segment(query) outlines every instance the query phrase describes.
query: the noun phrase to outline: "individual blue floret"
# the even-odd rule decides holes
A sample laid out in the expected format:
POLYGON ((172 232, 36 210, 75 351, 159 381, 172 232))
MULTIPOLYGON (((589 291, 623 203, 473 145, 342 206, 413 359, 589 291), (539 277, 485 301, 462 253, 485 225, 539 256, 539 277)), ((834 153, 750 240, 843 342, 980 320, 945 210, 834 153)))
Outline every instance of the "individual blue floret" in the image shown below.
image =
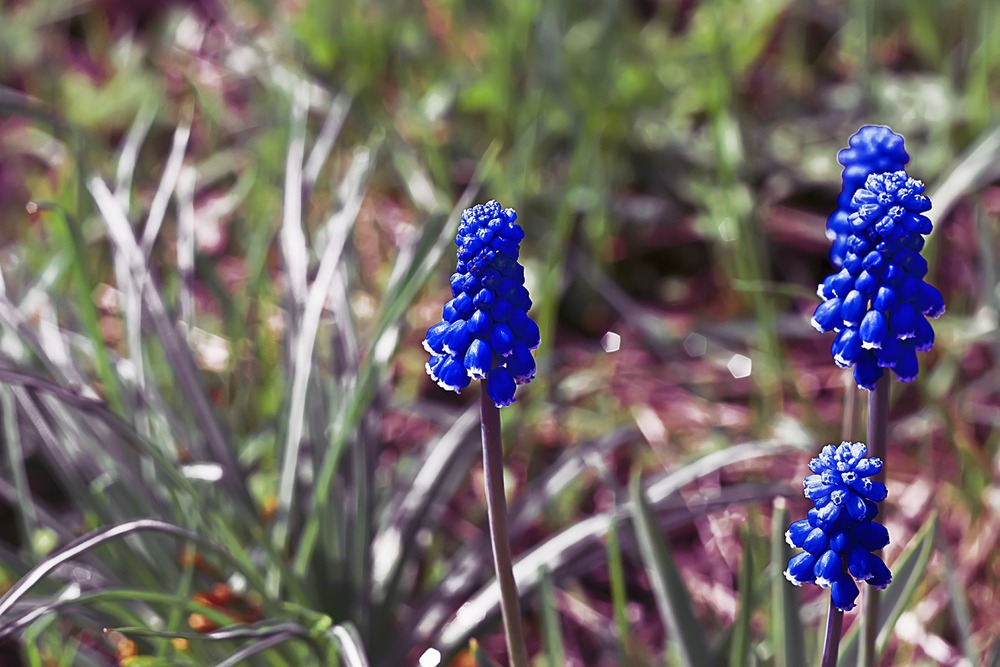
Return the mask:
POLYGON ((916 352, 928 352, 933 346, 934 332, 927 319, 939 317, 945 309, 941 293, 926 281, 927 263, 920 254, 924 243, 923 236, 932 231, 931 221, 923 214, 932 207, 921 182, 911 178, 903 171, 868 175, 862 188, 856 189, 851 202, 853 212, 848 219, 849 229, 842 269, 819 284, 817 292, 824 301, 815 310, 811 325, 819 331, 838 333, 830 349, 834 360, 840 367, 853 368, 856 382, 863 389, 873 389, 886 368, 892 369, 901 381, 913 381, 919 373, 916 352))
POLYGON ((849 140, 849 146, 839 151, 838 161, 844 168, 842 172, 842 190, 838 199, 838 207, 827 221, 827 236, 832 242, 830 257, 833 264, 838 268, 842 266, 847 253, 850 230, 849 217, 853 213, 852 202, 855 192, 863 186, 871 174, 903 170, 910 159, 905 149, 903 137, 885 126, 869 125, 860 128, 849 140))
POLYGON ((784 535, 788 544, 804 551, 790 558, 784 574, 796 586, 812 583, 831 590, 831 598, 836 608, 847 611, 853 608, 859 592, 855 581, 862 581, 876 588, 885 588, 891 581, 891 572, 876 552, 884 548, 889 542, 889 534, 885 527, 874 520, 878 513, 878 504, 887 497, 885 485, 870 479, 882 470, 882 461, 868 457, 865 444, 845 442, 838 446, 828 445, 808 464, 812 474, 804 479, 805 496, 815 503, 806 518, 792 523, 784 535))
POLYGON ((540 343, 540 330, 527 313, 532 304, 524 282, 524 268, 518 263, 520 241, 524 238, 524 231, 515 222, 517 216, 512 208, 503 209, 496 200, 464 210, 456 238, 458 262, 450 281, 453 298, 444 305, 441 321, 428 330, 422 345, 431 356, 425 367, 428 373, 442 388, 457 392, 466 387, 472 379, 486 380, 486 391, 498 408, 513 403, 516 385, 530 382, 536 372, 532 352, 540 343))

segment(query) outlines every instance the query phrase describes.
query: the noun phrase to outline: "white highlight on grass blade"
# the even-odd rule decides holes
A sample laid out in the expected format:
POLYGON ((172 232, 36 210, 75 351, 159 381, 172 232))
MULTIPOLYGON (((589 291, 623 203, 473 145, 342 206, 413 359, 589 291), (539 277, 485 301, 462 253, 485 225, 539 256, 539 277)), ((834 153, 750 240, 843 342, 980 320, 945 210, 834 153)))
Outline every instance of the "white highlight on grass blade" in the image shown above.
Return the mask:
POLYGON ((71 600, 79 598, 81 594, 81 587, 76 583, 71 583, 60 593, 57 599, 60 601, 71 600))
POLYGON ((700 357, 705 355, 707 351, 707 338, 703 335, 695 333, 690 333, 685 339, 682 345, 686 352, 692 357, 700 357))
POLYGON ((332 629, 332 633, 340 645, 341 649, 340 657, 344 658, 344 664, 348 667, 369 667, 369 664, 360 647, 360 641, 355 636, 353 625, 337 625, 332 629))
POLYGON ((735 241, 738 237, 738 231, 734 220, 730 217, 726 217, 719 223, 718 228, 720 239, 726 242, 730 242, 735 241))
POLYGON ((350 108, 352 99, 348 93, 340 93, 332 102, 328 113, 306 161, 304 169, 304 178, 306 186, 311 190, 314 186, 334 144, 350 108))
POLYGON ((376 598, 380 600, 384 599, 386 589, 404 554, 403 533, 412 533, 412 524, 428 506, 442 482, 442 474, 448 470, 455 457, 462 454, 462 446, 466 444, 479 422, 479 412, 473 405, 454 421, 450 429, 425 450, 422 464, 403 496, 393 500, 388 514, 393 519, 374 536, 372 543, 373 562, 372 567, 372 577, 376 598))
POLYGON ((633 407, 632 412, 637 425, 644 438, 648 441, 651 446, 663 445, 667 442, 668 432, 666 426, 657 414, 650 406, 641 404, 633 407))
POLYGON ((199 367, 212 372, 221 373, 227 369, 231 358, 231 344, 229 340, 198 328, 188 328, 187 338, 195 354, 199 367))
POLYGON ((157 106, 153 103, 147 102, 141 107, 126 136, 120 154, 116 175, 115 196, 124 211, 128 212, 130 208, 130 196, 132 184, 132 178, 141 147, 155 118, 157 106))
POLYGON ((187 144, 190 137, 191 127, 191 120, 184 120, 175 130, 172 147, 159 186, 152 202, 140 244, 142 250, 144 262, 148 260, 165 215, 168 204, 176 185, 182 167, 187 144))
POLYGON ((176 243, 177 263, 181 279, 181 286, 179 296, 180 320, 190 327, 194 322, 194 297, 193 292, 195 257, 195 214, 194 201, 196 182, 196 170, 192 167, 184 167, 180 172, 175 190, 175 198, 177 209, 177 238, 176 243))
POLYGON ((182 466, 182 474, 189 479, 201 481, 213 482, 221 480, 223 475, 223 470, 218 464, 210 463, 197 463, 182 466))
POLYGON ((442 656, 440 651, 434 648, 428 648, 420 657, 418 662, 420 667, 436 667, 441 664, 442 656))
POLYGON ((297 344, 300 318, 306 301, 308 288, 307 273, 309 261, 308 249, 302 222, 302 174, 306 134, 306 117, 308 109, 308 94, 305 82, 299 82, 295 88, 291 101, 290 138, 286 156, 283 210, 283 218, 279 237, 285 272, 287 277, 286 288, 289 299, 290 314, 289 347, 294 350, 297 344))
POLYGON ((752 360, 744 355, 735 353, 726 366, 734 378, 739 379, 745 378, 751 375, 752 369, 752 360))
POLYGON ((613 331, 609 331, 601 338, 601 345, 605 352, 612 353, 619 351, 621 344, 621 336, 613 331))
MULTIPOLYGON (((89 386, 72 361, 68 344, 57 322, 58 317, 51 303, 47 300, 40 304, 34 316, 38 319, 38 340, 50 363, 59 368, 66 378, 76 386, 81 388, 89 386)), ((97 395, 91 390, 87 393, 92 397, 97 395)))

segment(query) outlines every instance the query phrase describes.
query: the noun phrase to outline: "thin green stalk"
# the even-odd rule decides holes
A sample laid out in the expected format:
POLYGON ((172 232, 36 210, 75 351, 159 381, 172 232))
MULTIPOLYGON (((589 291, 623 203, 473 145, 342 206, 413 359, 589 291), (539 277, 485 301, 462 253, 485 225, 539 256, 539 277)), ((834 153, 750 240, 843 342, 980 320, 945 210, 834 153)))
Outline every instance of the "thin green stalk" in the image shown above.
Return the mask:
POLYGON ((524 639, 518 592, 513 574, 513 567, 507 528, 507 512, 504 488, 502 436, 499 410, 487 393, 485 379, 481 383, 481 411, 484 476, 489 528, 495 567, 500 593, 501 611, 507 647, 512 667, 528 667, 528 659, 524 639))
POLYGON ((842 633, 844 612, 836 608, 833 603, 831 596, 821 667, 836 667, 839 655, 840 641, 842 633))
POLYGON ((618 642, 619 660, 621 664, 628 664, 634 661, 634 652, 631 647, 630 634, 630 627, 627 612, 627 595, 625 584, 624 568, 617 523, 611 521, 607 535, 607 548, 609 576, 614 619, 618 642))
MULTIPOLYGON (((875 389, 869 393, 868 418, 868 444, 869 456, 881 459, 884 467, 872 480, 884 482, 886 474, 887 436, 889 415, 890 373, 886 372, 878 381, 875 389)), ((878 593, 870 587, 865 592, 863 606, 862 633, 858 666, 863 667, 874 667, 876 662, 875 645, 878 629, 878 593)))

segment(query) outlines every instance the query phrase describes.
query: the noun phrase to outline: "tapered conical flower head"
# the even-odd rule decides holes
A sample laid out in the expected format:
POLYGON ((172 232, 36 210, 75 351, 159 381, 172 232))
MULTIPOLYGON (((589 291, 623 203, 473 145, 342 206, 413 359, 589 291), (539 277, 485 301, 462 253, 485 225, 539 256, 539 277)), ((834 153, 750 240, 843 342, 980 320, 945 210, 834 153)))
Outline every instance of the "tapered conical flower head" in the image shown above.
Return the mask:
POLYGON ((833 264, 840 269, 848 250, 848 242, 851 232, 849 217, 853 213, 852 200, 857 190, 863 187, 869 175, 903 170, 910 159, 904 147, 904 138, 886 126, 868 125, 860 128, 849 140, 849 146, 839 151, 838 161, 844 168, 842 172, 842 190, 838 199, 837 208, 827 221, 827 234, 832 242, 830 257, 833 264))
POLYGON ((851 203, 853 212, 848 219, 850 230, 842 268, 838 273, 828 276, 818 288, 818 295, 824 300, 815 311, 811 324, 819 331, 838 333, 830 349, 834 360, 841 368, 853 367, 857 384, 864 389, 872 390, 886 367, 892 369, 902 382, 913 381, 918 375, 917 352, 927 352, 933 347, 934 331, 927 319, 939 317, 946 310, 940 292, 924 280, 929 267, 920 253, 924 245, 924 237, 933 227, 924 213, 931 208, 931 202, 924 194, 924 185, 903 171, 869 175, 863 187, 855 192, 851 203))
POLYGON ((475 379, 486 380, 486 390, 498 408, 513 403, 516 385, 530 382, 536 372, 532 352, 540 343, 539 328, 527 314, 532 304, 524 284, 524 268, 518 263, 520 242, 525 234, 515 222, 517 215, 512 208, 503 209, 496 200, 464 210, 455 243, 458 247, 456 271, 451 277, 452 299, 444 305, 441 322, 429 328, 423 344, 430 356, 425 370, 442 388, 458 392, 475 379))
POLYGON ((855 581, 863 581, 876 588, 885 588, 891 581, 891 573, 880 557, 873 552, 883 549, 889 542, 888 530, 874 520, 878 513, 878 504, 887 497, 885 485, 868 479, 881 471, 882 461, 868 457, 865 444, 845 442, 838 446, 828 445, 808 464, 812 473, 804 479, 805 496, 814 503, 806 518, 792 523, 784 536, 790 546, 805 550, 789 559, 784 577, 797 586, 812 583, 831 590, 831 598, 837 609, 848 611, 853 608, 859 592, 855 581))

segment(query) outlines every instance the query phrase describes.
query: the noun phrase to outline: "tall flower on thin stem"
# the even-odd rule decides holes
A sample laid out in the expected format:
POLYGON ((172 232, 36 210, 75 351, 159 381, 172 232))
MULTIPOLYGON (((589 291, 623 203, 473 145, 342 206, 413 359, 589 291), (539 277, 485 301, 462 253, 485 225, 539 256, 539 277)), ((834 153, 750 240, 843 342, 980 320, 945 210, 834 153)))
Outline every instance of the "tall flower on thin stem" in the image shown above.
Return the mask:
POLYGON ((495 201, 465 210, 456 238, 458 262, 451 279, 452 299, 444 305, 441 322, 429 328, 423 344, 430 356, 425 370, 444 389, 459 392, 474 380, 480 380, 483 456, 488 518, 495 568, 501 596, 501 610, 510 661, 514 667, 527 667, 528 663, 506 524, 506 503, 504 494, 502 437, 499 409, 514 403, 516 386, 533 380, 536 367, 532 352, 540 343, 540 330, 527 314, 532 302, 524 283, 524 269, 519 263, 519 243, 525 237, 513 209, 504 209, 495 201))
POLYGON ((843 612, 853 610, 859 591, 856 581, 864 582, 877 589, 884 589, 891 581, 891 573, 877 553, 889 543, 889 535, 884 526, 874 520, 878 514, 878 504, 887 497, 885 484, 871 479, 881 472, 883 465, 880 459, 868 456, 867 447, 862 443, 843 442, 838 446, 828 445, 808 464, 812 474, 804 478, 804 495, 814 503, 806 518, 792 523, 786 533, 786 540, 790 546, 804 550, 789 560, 784 576, 796 586, 813 583, 831 591, 831 623, 828 629, 824 666, 835 664, 843 612))
MULTIPOLYGON (((946 310, 940 292, 925 280, 929 267, 921 254, 926 236, 933 228, 925 214, 932 204, 924 194, 924 185, 902 171, 909 159, 901 136, 882 126, 864 126, 851 138, 849 147, 840 151, 838 158, 843 167, 843 187, 836 210, 828 219, 828 234, 832 239, 831 259, 839 271, 827 277, 817 288, 822 301, 813 314, 812 325, 821 332, 836 332, 830 352, 838 366, 852 369, 857 387, 869 392, 867 441, 873 456, 882 462, 886 459, 889 412, 890 376, 883 371, 890 368, 903 383, 915 380, 919 372, 917 353, 931 350, 935 334, 927 318, 936 318, 946 310)), ((878 597, 865 595, 859 663, 865 667, 873 666, 878 597)), ((836 660, 842 614, 836 600, 845 594, 841 590, 833 595, 827 644, 836 660)), ((880 465, 871 483, 882 484, 885 476, 880 465)))
POLYGON ((516 385, 530 382, 535 373, 535 363, 531 351, 539 347, 540 330, 527 314, 532 304, 524 282, 524 269, 519 263, 519 244, 525 233, 515 222, 517 217, 514 209, 504 209, 495 201, 465 210, 456 238, 458 262, 450 281, 453 298, 444 305, 441 321, 429 329, 423 344, 431 356, 426 365, 427 372, 442 388, 458 392, 475 379, 486 380, 486 389, 498 408, 513 404, 516 385))

